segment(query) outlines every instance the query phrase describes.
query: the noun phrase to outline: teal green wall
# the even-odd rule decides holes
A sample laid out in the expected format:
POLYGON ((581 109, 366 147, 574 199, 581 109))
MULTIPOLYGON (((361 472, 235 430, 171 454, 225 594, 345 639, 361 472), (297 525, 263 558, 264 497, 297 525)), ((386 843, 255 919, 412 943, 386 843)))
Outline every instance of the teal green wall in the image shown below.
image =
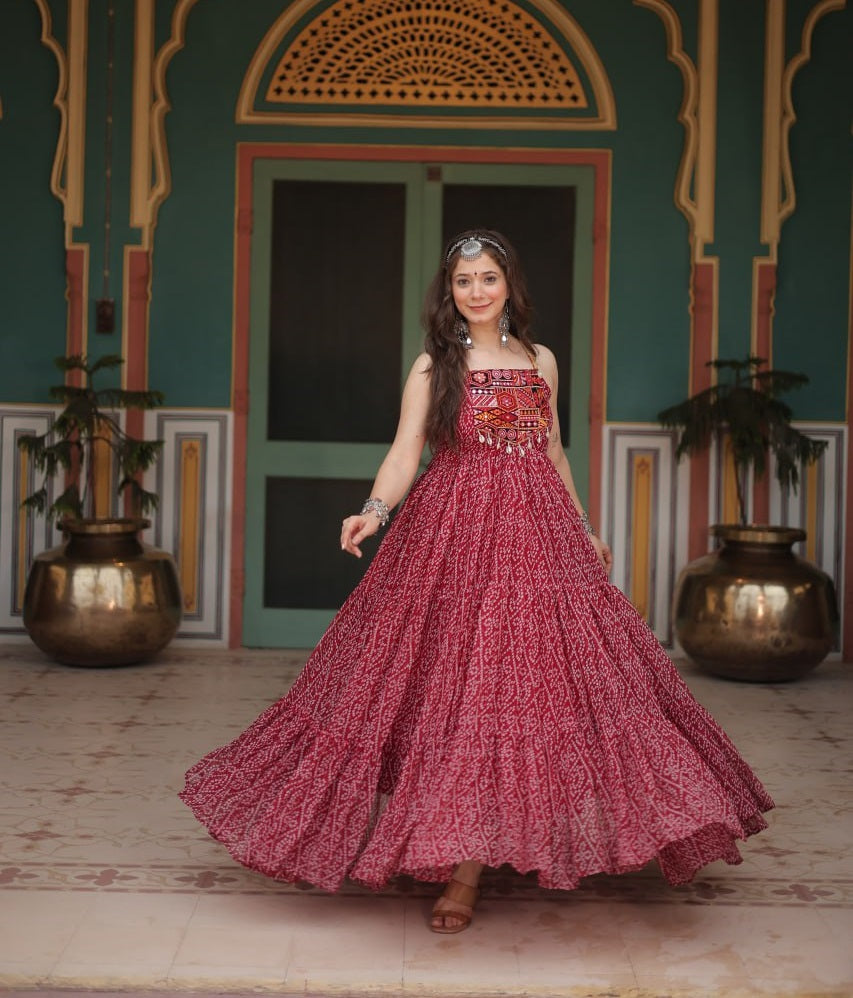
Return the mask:
POLYGON ((789 400, 800 418, 820 420, 843 420, 845 413, 851 260, 851 145, 850 115, 853 90, 853 62, 851 44, 853 36, 853 7, 827 16, 815 28, 812 60, 798 73, 792 93, 799 116, 791 131, 791 154, 796 190, 796 210, 785 224, 779 257, 773 364, 781 368, 802 371, 810 377, 810 383, 789 400))
MULTIPOLYGON (((0 400, 10 402, 47 401, 47 386, 62 380, 51 359, 64 351, 66 319, 65 286, 65 261, 62 206, 50 193, 50 177, 61 118, 53 103, 58 81, 57 64, 52 54, 38 42, 42 26, 35 3, 8 3, 0 5, 0 98, 4 112, 0 124, 0 293, 0 400)), ((58 11, 58 28, 63 31, 63 21, 58 11)))
POLYGON ((762 113, 764 69, 763 58, 756 58, 764 49, 764 5, 755 5, 757 17, 744 18, 744 4, 739 0, 722 0, 720 7, 720 32, 715 218, 714 242, 706 246, 706 254, 719 257, 719 280, 720 284, 718 353, 721 358, 742 358, 750 353, 752 311, 753 259, 767 252, 759 241, 760 237, 763 119, 762 113))
MULTIPOLYGON (((154 244, 149 363, 150 384, 165 392, 168 406, 225 407, 231 402, 235 166, 238 141, 259 141, 607 148, 613 151, 607 407, 608 420, 645 421, 687 392, 689 357, 689 253, 687 223, 673 202, 673 188, 683 149, 685 131, 676 119, 683 95, 681 71, 667 59, 665 27, 656 13, 626 1, 573 0, 569 8, 599 53, 614 88, 618 119, 617 132, 326 129, 235 125, 235 107, 242 75, 267 29, 286 5, 280 0, 203 0, 188 13, 186 44, 167 68, 167 87, 172 109, 165 118, 173 188, 160 210, 154 244)), ((850 10, 826 14, 815 31, 813 60, 797 76, 794 95, 798 118, 790 139, 797 186, 797 212, 783 227, 774 331, 774 363, 810 374, 813 384, 792 400, 798 418, 844 419, 850 253, 850 10)), ((56 59, 39 41, 41 25, 36 5, 22 0, 0 10, 3 117, 0 121, 0 215, 6 252, 0 274, 1 402, 43 401, 52 374, 51 357, 64 351, 66 315, 62 207, 48 189, 60 117, 52 105, 57 83, 56 59)), ((763 87, 764 5, 721 0, 716 222, 714 242, 706 250, 720 259, 720 354, 741 356, 749 349, 753 259, 767 251, 759 242, 763 87)), ((73 238, 91 245, 90 299, 102 296, 106 0, 90 0, 86 221, 73 238)), ((112 297, 121 298, 122 246, 140 241, 128 223, 133 4, 117 3, 113 154, 112 297)), ((678 4, 686 50, 695 60, 698 0, 678 4)), ((788 58, 797 50, 809 2, 790 0, 788 58)), ((168 38, 174 0, 157 0, 157 45, 168 38)), ((90 353, 120 350, 120 334, 96 335, 90 317, 90 353)), ((65 45, 65 0, 51 0, 55 35, 65 45)))

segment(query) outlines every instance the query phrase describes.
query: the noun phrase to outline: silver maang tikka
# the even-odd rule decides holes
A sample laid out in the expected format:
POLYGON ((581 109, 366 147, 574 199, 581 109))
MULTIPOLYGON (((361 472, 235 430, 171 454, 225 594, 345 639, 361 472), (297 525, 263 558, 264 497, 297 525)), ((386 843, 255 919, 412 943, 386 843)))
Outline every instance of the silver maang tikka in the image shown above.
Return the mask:
POLYGON ((454 253, 458 250, 461 258, 468 263, 477 259, 482 255, 485 244, 497 250, 506 262, 507 253, 505 248, 496 240, 489 236, 477 234, 477 235, 463 237, 452 244, 445 257, 445 264, 448 264, 454 253))
POLYGON ((460 317, 455 320, 454 327, 454 331, 459 341, 465 349, 473 349, 473 344, 468 325, 465 319, 460 317))

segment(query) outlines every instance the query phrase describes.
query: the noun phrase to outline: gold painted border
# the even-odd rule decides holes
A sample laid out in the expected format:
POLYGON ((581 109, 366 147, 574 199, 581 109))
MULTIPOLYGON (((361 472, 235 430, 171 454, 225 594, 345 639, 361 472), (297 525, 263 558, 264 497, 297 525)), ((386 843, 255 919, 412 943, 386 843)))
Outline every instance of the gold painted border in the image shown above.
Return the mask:
POLYGON ((631 584, 630 599, 636 610, 644 619, 648 620, 653 600, 652 569, 656 555, 652 548, 652 533, 654 478, 654 466, 660 455, 660 451, 638 451, 631 454, 631 538, 630 542, 631 584))
POLYGON ((697 225, 697 206, 691 192, 697 157, 699 127, 697 117, 699 82, 697 69, 691 58, 684 50, 681 23, 675 11, 666 0, 633 0, 634 5, 652 10, 664 24, 667 47, 667 59, 675 64, 681 72, 683 83, 683 95, 677 118, 685 131, 684 148, 677 172, 674 193, 674 203, 688 221, 691 246, 694 242, 697 225))
POLYGON ((769 258, 775 262, 781 224, 780 209, 782 184, 783 106, 783 76, 784 72, 786 15, 785 0, 767 0, 766 13, 765 46, 764 105, 762 164, 761 230, 760 241, 770 247, 769 258))
POLYGON ((53 102, 60 115, 60 129, 50 179, 50 192, 63 204, 66 248, 73 244, 72 228, 82 224, 84 208, 84 189, 86 106, 87 85, 86 70, 88 43, 88 0, 68 0, 68 30, 67 53, 52 34, 52 19, 47 0, 35 0, 41 19, 42 29, 40 40, 53 54, 57 62, 58 78, 57 90, 53 102))
POLYGON ((667 58, 679 68, 683 82, 683 98, 677 117, 685 131, 684 148, 677 172, 674 193, 674 203, 688 221, 692 258, 695 263, 715 259, 705 256, 705 245, 714 239, 718 40, 719 28, 719 0, 700 0, 698 67, 684 50, 682 28, 679 16, 668 0, 633 0, 634 5, 652 10, 664 23, 667 45, 667 58))
POLYGON ((200 437, 182 437, 178 440, 179 494, 180 525, 178 558, 179 576, 184 613, 197 613, 199 609, 200 578, 199 573, 200 506, 203 487, 201 476, 202 449, 205 445, 205 438, 200 437))
POLYGON ((238 96, 235 121, 239 124, 264 124, 339 127, 349 126, 370 127, 403 127, 520 130, 524 129, 597 130, 612 130, 616 128, 616 110, 614 94, 602 61, 588 37, 575 19, 556 0, 530 0, 530 5, 540 11, 560 32, 569 45, 590 81, 598 113, 595 118, 505 117, 481 118, 470 116, 427 115, 415 117, 396 114, 352 114, 345 112, 303 114, 296 112, 256 111, 254 107, 263 74, 279 48, 281 41, 294 25, 315 6, 317 0, 296 0, 272 24, 251 59, 238 96))
POLYGON ((178 0, 172 15, 170 37, 154 55, 155 0, 136 0, 133 82, 133 119, 131 147, 130 225, 141 230, 141 243, 131 248, 151 249, 159 207, 171 192, 172 184, 164 117, 172 108, 166 85, 166 73, 172 58, 186 45, 186 27, 188 15, 198 0, 178 0))
POLYGON ((132 118, 130 180, 130 226, 142 229, 143 247, 147 248, 151 233, 149 225, 150 218, 149 200, 152 170, 152 140, 151 115, 153 79, 155 13, 154 0, 136 0, 135 9, 132 87, 132 118))

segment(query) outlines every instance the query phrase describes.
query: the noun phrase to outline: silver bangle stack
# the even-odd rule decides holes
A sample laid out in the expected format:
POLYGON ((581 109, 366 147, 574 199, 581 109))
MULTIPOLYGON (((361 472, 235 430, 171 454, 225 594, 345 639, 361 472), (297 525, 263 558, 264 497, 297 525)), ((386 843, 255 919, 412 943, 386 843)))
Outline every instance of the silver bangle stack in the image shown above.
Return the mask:
POLYGON ((584 511, 581 515, 581 522, 584 529, 588 536, 595 536, 596 532, 591 523, 587 512, 584 511))
POLYGON ((386 526, 388 522, 390 510, 388 505, 382 500, 372 496, 365 501, 361 510, 362 515, 372 512, 376 515, 382 527, 386 526))

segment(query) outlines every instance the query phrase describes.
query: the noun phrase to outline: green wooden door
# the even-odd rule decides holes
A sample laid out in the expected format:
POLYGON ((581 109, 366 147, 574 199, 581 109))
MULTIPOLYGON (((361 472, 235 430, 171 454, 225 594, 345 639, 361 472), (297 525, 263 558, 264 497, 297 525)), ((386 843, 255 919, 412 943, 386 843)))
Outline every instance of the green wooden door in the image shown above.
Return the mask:
POLYGON ((423 295, 448 236, 481 223, 504 232, 520 249, 537 312, 536 337, 555 351, 561 371, 560 418, 578 488, 584 495, 587 481, 592 247, 592 174, 584 167, 334 162, 271 160, 258 163, 254 175, 244 619, 244 645, 275 647, 312 647, 368 565, 376 542, 367 542, 361 561, 344 556, 337 545, 341 518, 360 508, 395 430, 401 385, 422 344, 420 313, 423 295))

